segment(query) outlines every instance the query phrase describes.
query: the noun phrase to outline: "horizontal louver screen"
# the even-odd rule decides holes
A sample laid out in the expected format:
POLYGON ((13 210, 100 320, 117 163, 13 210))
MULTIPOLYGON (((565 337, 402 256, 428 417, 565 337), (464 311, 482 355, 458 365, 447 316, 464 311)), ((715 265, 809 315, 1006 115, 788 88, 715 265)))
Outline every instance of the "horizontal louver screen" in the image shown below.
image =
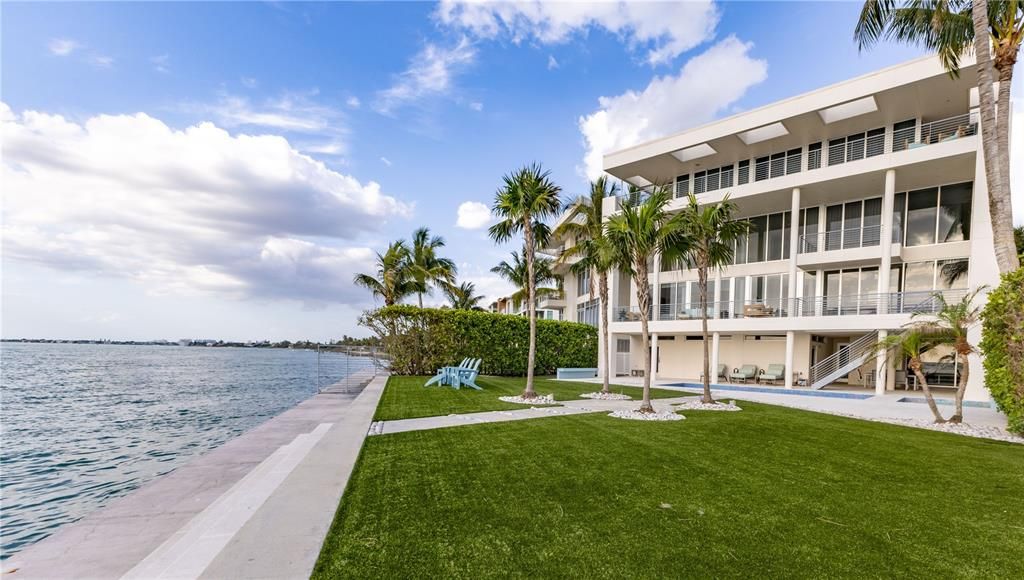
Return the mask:
POLYGON ((808 151, 808 170, 817 169, 821 167, 821 143, 816 143, 809 146, 808 151))

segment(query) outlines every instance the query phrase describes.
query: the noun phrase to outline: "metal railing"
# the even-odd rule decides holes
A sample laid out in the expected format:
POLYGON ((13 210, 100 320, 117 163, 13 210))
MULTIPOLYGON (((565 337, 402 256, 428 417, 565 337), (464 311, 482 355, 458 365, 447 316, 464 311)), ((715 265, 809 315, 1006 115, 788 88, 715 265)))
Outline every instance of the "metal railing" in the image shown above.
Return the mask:
POLYGON ((377 375, 387 373, 390 368, 390 360, 382 347, 369 347, 317 345, 316 385, 318 393, 337 394, 348 394, 357 393, 377 375))
POLYGON ((977 124, 968 113, 926 123, 922 123, 921 130, 920 144, 932 144, 954 140, 958 138, 977 134, 977 124))
POLYGON ((800 236, 799 253, 814 253, 820 251, 831 251, 845 249, 878 246, 880 243, 881 225, 819 232, 814 234, 800 236))
POLYGON ((877 341, 877 335, 873 333, 868 333, 810 367, 808 376, 810 385, 814 388, 819 388, 842 375, 847 369, 851 370, 864 362, 865 358, 875 350, 877 341))

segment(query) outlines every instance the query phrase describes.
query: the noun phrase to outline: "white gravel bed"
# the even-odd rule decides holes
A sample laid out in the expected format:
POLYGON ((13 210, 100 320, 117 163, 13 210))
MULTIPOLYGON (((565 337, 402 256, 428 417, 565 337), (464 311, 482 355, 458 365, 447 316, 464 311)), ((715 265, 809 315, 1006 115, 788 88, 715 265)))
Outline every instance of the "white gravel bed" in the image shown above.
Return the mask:
POLYGON ((670 411, 664 411, 652 413, 642 413, 637 410, 617 410, 610 413, 608 416, 623 419, 651 421, 674 421, 686 419, 683 415, 670 411))
MULTIPOLYGON (((992 426, 971 425, 966 423, 935 423, 931 420, 894 418, 868 418, 868 420, 915 427, 967 436, 1008 442, 1020 444, 1024 444, 1024 437, 1009 433, 1004 429, 992 426)), ((865 419, 863 416, 845 415, 854 418, 865 419)))
POLYGON ((553 396, 549 394, 547 395, 541 395, 531 398, 524 398, 520 396, 500 396, 499 400, 509 403, 537 405, 542 405, 557 404, 553 396))
POLYGON ((609 393, 593 392, 591 393, 584 393, 579 397, 585 399, 608 400, 630 400, 633 398, 628 395, 617 393, 609 393))
POLYGON ((731 400, 727 403, 718 402, 710 403, 704 403, 699 399, 695 399, 697 400, 680 403, 674 405, 677 409, 696 410, 721 411, 741 411, 742 409, 736 405, 735 401, 731 400))

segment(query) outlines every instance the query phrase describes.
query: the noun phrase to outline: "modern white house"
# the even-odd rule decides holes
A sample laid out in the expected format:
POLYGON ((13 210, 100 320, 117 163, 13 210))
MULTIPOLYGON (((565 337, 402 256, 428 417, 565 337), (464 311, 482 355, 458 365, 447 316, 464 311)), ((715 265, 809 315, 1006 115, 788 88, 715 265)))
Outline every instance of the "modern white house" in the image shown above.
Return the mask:
MULTIPOLYGON (((665 185, 674 189, 674 208, 681 208, 692 190, 701 202, 715 203, 728 194, 755 229, 736 246, 734 263, 713 275, 708 306, 712 374, 723 364, 728 374, 744 365, 785 365, 778 388, 859 389, 878 394, 914 386, 900 359, 873 356, 873 344, 908 323, 915 312, 934 311, 936 290, 955 302, 970 289, 998 284, 977 118, 974 59, 967 59, 958 79, 951 78, 933 56, 902 64, 606 155, 603 169, 615 178, 642 187, 665 185)), ((642 353, 636 289, 622 272, 611 275, 610 324, 615 355, 611 367, 618 374, 635 374, 649 355, 657 379, 697 380, 702 370, 702 339, 696 271, 657 259, 652 268, 651 352, 642 353)), ((578 280, 563 266, 565 319, 597 324, 599 305, 586 280, 578 280)), ((925 369, 935 383, 952 386, 960 369, 940 352, 935 352, 925 369)), ((981 372, 970 373, 967 400, 988 401, 981 372)), ((605 198, 605 217, 618 212, 622 199, 605 198)), ((572 240, 556 240, 552 245, 563 247, 572 240)), ((981 369, 980 360, 971 361, 972 369, 981 369)))

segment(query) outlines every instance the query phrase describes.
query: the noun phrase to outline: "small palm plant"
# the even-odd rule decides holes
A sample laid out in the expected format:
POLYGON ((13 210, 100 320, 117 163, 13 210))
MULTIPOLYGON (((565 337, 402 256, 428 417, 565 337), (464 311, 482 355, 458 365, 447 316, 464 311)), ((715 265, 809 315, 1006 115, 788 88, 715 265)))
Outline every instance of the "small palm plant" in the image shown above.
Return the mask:
POLYGON ((451 307, 458 310, 483 310, 479 303, 484 300, 484 296, 476 294, 476 290, 475 285, 471 282, 464 282, 458 285, 450 284, 442 286, 443 291, 449 300, 451 307))
POLYGON ((490 237, 497 243, 504 243, 521 233, 525 245, 523 250, 527 273, 526 280, 529 327, 529 343, 526 384, 522 397, 526 399, 535 398, 534 381, 534 366, 536 355, 536 316, 535 271, 536 253, 541 244, 545 242, 549 231, 543 222, 557 215, 561 207, 559 199, 560 189, 551 179, 550 172, 546 171, 538 164, 531 164, 503 177, 503 184, 496 194, 492 211, 500 220, 489 228, 490 237))
POLYGON ((922 369, 923 368, 922 355, 947 342, 948 338, 944 333, 932 331, 921 325, 912 324, 901 333, 890 335, 876 345, 877 352, 893 352, 908 361, 908 367, 914 374, 923 391, 929 408, 933 414, 936 423, 945 423, 946 421, 939 410, 922 369))
POLYGON ((968 331, 980 321, 980 307, 974 305, 976 296, 985 288, 981 287, 966 294, 957 302, 948 302, 940 291, 934 294, 940 308, 934 314, 921 312, 915 313, 914 317, 925 316, 926 320, 916 323, 922 330, 933 336, 940 337, 944 343, 952 346, 959 361, 960 371, 955 400, 955 412, 948 422, 961 423, 963 419, 963 399, 969 376, 969 356, 976 351, 968 339, 968 331))
MULTIPOLYGON (((618 188, 614 183, 610 184, 603 176, 590 183, 589 195, 582 196, 569 205, 562 223, 553 233, 562 238, 571 238, 576 242, 559 256, 557 263, 566 263, 575 258, 575 262, 570 265, 570 271, 578 277, 591 272, 595 272, 600 309, 600 334, 604 338, 605 360, 602 393, 610 393, 611 340, 608 317, 609 287, 608 274, 622 260, 606 236, 603 220, 603 203, 605 198, 616 195, 618 188)), ((595 277, 591 277, 590 293, 593 298, 595 277)))
POLYGON ((669 213, 667 207, 672 199, 671 192, 664 187, 655 187, 649 196, 632 195, 624 201, 621 213, 615 215, 606 223, 606 234, 618 254, 624 258, 621 267, 630 274, 637 288, 644 360, 643 400, 639 412, 654 413, 650 398, 651 372, 650 341, 648 323, 651 301, 649 282, 649 270, 651 261, 657 253, 671 259, 683 248, 688 246, 682 216, 669 213))
POLYGON ((415 282, 419 308, 423 308, 423 295, 430 292, 430 285, 437 285, 443 288, 452 283, 457 272, 457 268, 452 260, 438 255, 438 250, 446 245, 442 236, 431 236, 428 228, 423 227, 416 230, 413 235, 409 259, 409 267, 411 275, 415 282))
POLYGON ((417 290, 417 285, 410 270, 409 263, 410 251, 403 240, 398 240, 390 244, 388 248, 382 255, 379 251, 376 255, 376 265, 377 269, 375 274, 356 274, 352 282, 371 291, 375 298, 381 298, 386 306, 396 305, 417 290))
MULTIPOLYGON (((504 260, 489 270, 515 286, 516 290, 510 297, 516 308, 525 303, 528 295, 528 276, 524 250, 522 254, 515 251, 511 251, 511 260, 504 260)), ((534 294, 537 300, 545 296, 553 295, 560 291, 557 287, 541 286, 558 280, 552 270, 553 260, 539 256, 534 259, 534 294)))
POLYGON ((708 272, 723 268, 732 262, 735 243, 737 239, 749 232, 751 225, 749 221, 733 219, 737 207, 727 194, 720 202, 701 206, 693 193, 689 193, 687 206, 680 212, 685 233, 684 244, 675 250, 697 269, 703 340, 703 403, 713 403, 709 384, 711 379, 708 334, 708 272))

